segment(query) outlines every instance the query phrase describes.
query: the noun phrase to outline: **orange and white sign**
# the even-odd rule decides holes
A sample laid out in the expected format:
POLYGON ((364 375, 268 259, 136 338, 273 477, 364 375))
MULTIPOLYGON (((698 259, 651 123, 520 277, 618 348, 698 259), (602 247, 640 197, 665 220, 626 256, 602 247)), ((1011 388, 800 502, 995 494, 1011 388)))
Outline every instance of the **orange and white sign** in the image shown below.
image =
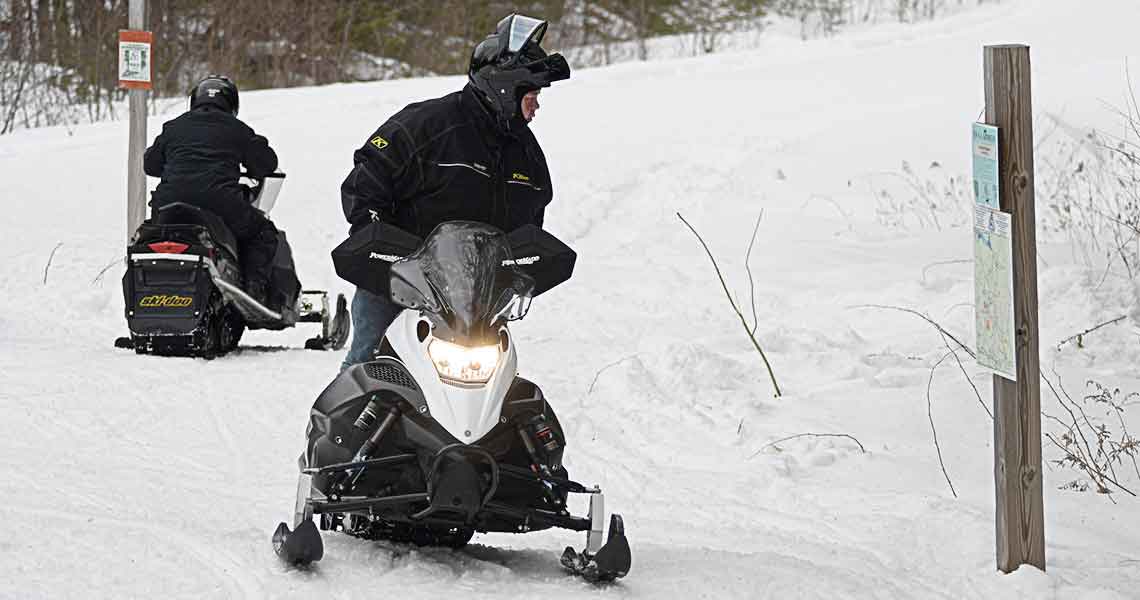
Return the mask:
POLYGON ((134 30, 119 30, 119 86, 134 89, 151 89, 153 74, 153 37, 151 32, 134 30))

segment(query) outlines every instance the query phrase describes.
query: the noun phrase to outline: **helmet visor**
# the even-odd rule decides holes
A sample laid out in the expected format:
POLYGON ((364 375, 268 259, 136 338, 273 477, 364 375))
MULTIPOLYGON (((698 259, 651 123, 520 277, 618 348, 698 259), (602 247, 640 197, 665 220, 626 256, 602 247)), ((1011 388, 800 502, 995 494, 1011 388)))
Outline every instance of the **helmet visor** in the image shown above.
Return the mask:
POLYGON ((539 44, 547 28, 547 22, 537 19, 521 15, 514 15, 511 19, 507 52, 512 53, 517 53, 529 42, 539 44))

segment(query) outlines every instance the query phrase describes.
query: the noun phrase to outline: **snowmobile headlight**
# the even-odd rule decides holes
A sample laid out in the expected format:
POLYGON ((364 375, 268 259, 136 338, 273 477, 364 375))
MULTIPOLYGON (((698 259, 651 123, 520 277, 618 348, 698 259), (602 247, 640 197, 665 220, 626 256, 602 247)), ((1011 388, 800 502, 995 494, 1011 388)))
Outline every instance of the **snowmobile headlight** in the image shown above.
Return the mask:
POLYGON ((499 359, 500 349, 498 345, 473 347, 467 347, 451 343, 438 339, 431 339, 428 348, 429 354, 441 379, 454 383, 469 384, 482 384, 488 381, 496 368, 499 359))

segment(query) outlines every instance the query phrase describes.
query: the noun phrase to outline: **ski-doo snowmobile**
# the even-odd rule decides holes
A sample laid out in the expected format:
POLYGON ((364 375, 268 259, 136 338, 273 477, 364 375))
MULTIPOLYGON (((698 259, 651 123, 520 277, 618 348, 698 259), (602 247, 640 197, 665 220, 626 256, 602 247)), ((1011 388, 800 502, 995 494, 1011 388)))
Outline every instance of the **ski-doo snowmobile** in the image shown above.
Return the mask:
POLYGON ((333 251, 338 273, 368 290, 386 294, 404 309, 388 329, 374 361, 347 368, 326 387, 311 409, 305 449, 301 456, 293 529, 281 522, 273 537, 275 551, 286 562, 304 565, 323 558, 321 531, 338 531, 362 538, 463 547, 475 532, 531 532, 555 527, 587 532, 585 549, 566 548, 560 562, 573 572, 595 581, 608 581, 625 576, 632 561, 621 515, 612 514, 606 527, 603 491, 571 480, 564 465, 565 437, 558 418, 537 385, 517 375, 516 345, 507 324, 526 315, 533 297, 570 278, 576 254, 547 232, 529 225, 508 236, 488 225, 453 220, 436 228, 425 241, 388 225, 373 223, 333 251), (589 495, 589 513, 584 517, 571 514, 566 501, 571 494, 589 495))
MULTIPOLYGON (((161 207, 139 227, 128 247, 123 285, 125 313, 131 336, 116 339, 116 347, 132 348, 139 354, 183 355, 213 357, 235 349, 244 329, 282 330, 301 322, 320 323, 322 333, 306 341, 306 349, 341 349, 348 338, 350 323, 345 298, 338 294, 334 314, 330 309, 328 295, 323 291, 301 290, 284 231, 278 231, 278 247, 274 256, 269 291, 281 306, 276 309, 261 304, 242 289, 243 282, 236 239, 219 215, 186 203, 172 203, 161 207)), ((267 214, 274 206, 285 175, 278 173, 256 180, 249 197, 256 208, 267 214)))

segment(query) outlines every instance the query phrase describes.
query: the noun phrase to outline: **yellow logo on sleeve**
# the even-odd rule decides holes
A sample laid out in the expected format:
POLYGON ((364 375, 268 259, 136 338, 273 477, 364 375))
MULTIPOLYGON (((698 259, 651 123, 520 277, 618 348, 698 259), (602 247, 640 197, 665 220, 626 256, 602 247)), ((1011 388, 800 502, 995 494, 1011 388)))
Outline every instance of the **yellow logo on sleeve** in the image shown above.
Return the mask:
POLYGON ((382 149, 386 148, 389 144, 387 140, 380 136, 376 136, 370 140, 370 143, 378 149, 382 149))
POLYGON ((529 182, 531 178, 526 175, 515 171, 512 175, 512 179, 518 181, 529 182))

